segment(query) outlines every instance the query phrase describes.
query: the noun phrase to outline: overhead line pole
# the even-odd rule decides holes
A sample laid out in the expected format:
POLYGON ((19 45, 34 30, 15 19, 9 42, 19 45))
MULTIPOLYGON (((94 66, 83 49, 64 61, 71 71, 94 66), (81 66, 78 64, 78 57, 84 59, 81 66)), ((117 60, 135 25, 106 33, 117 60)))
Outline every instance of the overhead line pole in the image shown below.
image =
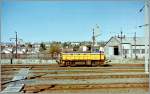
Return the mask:
POLYGON ((17 32, 15 32, 16 34, 16 55, 15 55, 17 59, 17 51, 18 43, 17 45, 18 40, 17 36, 17 32))
POLYGON ((149 69, 150 59, 150 11, 149 13, 150 9, 150 0, 145 0, 145 2, 144 7, 141 8, 139 12, 142 12, 145 8, 145 24, 138 27, 142 28, 140 27, 145 27, 145 73, 149 73, 149 69))
POLYGON ((17 60, 17 54, 18 42, 17 44, 18 40, 18 36, 16 31, 15 33, 15 38, 10 38, 10 40, 13 39, 15 39, 15 44, 16 44, 15 48, 16 52, 15 57, 17 60))
POLYGON ((150 15, 149 12, 150 14, 149 10, 150 12, 150 7, 148 1, 149 0, 146 0, 145 3, 145 23, 149 25, 145 26, 145 31, 146 29, 145 34, 146 39, 145 46, 146 46, 145 51, 145 56, 146 54, 145 59, 145 72, 148 73, 149 69, 148 67, 150 63, 150 20, 149 22, 150 18, 149 19, 150 15), (149 50, 148 51, 148 49, 149 49, 149 50))
POLYGON ((134 40, 135 52, 135 59, 137 59, 136 52, 137 52, 136 49, 136 31, 134 36, 134 40))
POLYGON ((123 56, 123 52, 122 41, 124 37, 125 39, 125 35, 123 35, 122 29, 121 31, 120 34, 121 32, 120 37, 118 34, 118 38, 120 38, 120 49, 121 59, 123 56))
MULTIPOLYGON (((147 66, 147 70, 144 72, 149 73, 150 68, 149 63, 150 65, 150 0, 147 1, 148 13, 148 22, 149 26, 148 24, 149 29, 148 27, 149 31, 148 29, 149 33, 149 57, 147 66), (149 2, 148 3, 148 1, 149 1, 149 2)), ((150 91, 150 77, 149 79, 149 93, 150 91)))

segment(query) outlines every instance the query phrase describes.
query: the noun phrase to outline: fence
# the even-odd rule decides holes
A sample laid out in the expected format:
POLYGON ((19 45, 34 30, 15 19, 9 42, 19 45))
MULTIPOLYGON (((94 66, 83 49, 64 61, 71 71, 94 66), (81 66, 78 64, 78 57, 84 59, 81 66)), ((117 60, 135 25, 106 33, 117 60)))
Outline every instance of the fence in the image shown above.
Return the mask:
MULTIPOLYGON (((17 59, 46 59, 44 60, 52 59, 52 55, 50 54, 17 54, 17 59)), ((8 59, 15 58, 15 54, 11 55, 13 54, 1 54, 1 59, 8 59)))

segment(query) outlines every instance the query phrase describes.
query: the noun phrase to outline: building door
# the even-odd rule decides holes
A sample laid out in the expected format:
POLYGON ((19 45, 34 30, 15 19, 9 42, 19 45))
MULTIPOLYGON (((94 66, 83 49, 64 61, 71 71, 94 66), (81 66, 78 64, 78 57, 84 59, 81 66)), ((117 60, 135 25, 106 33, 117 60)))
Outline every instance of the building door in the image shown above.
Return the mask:
POLYGON ((114 49, 114 55, 119 55, 119 50, 118 46, 115 46, 114 49))

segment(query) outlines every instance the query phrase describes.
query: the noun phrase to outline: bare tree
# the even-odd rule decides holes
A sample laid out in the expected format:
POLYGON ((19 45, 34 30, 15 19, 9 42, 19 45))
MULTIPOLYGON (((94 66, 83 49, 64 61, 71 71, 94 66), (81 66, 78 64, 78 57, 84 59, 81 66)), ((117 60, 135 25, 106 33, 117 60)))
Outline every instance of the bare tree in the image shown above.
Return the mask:
POLYGON ((49 53, 50 51, 50 53, 53 59, 54 58, 58 57, 58 56, 61 52, 61 45, 59 43, 55 42, 53 42, 52 44, 51 42, 49 53))

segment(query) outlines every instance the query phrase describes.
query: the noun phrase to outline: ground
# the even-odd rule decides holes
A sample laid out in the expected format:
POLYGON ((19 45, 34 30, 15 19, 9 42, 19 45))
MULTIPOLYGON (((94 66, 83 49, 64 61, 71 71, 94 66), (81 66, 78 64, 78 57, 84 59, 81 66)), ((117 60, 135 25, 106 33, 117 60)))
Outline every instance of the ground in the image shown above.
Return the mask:
POLYGON ((21 90, 20 92, 25 93, 40 93, 69 94, 79 93, 82 94, 148 94, 148 80, 149 76, 144 71, 144 64, 112 64, 112 66, 106 67, 89 67, 85 66, 79 67, 81 66, 73 67, 60 67, 56 64, 6 64, 2 64, 1 67, 1 76, 2 80, 1 82, 2 90, 4 90, 9 84, 14 83, 18 84, 19 83, 24 83, 25 85, 21 90), (13 82, 9 82, 18 72, 18 71, 23 68, 29 68, 29 72, 27 78, 23 80, 13 82), (7 82, 9 83, 4 83, 7 82))

